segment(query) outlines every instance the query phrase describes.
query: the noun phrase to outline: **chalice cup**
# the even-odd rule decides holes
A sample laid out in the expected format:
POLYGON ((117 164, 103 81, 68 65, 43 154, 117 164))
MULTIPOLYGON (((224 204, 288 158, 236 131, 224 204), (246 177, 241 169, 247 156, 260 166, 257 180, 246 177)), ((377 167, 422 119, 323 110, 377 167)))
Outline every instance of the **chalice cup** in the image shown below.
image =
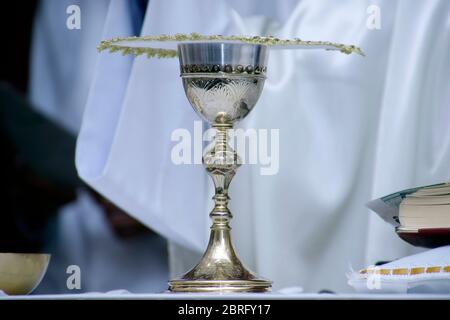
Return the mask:
POLYGON ((203 164, 215 185, 214 206, 210 214, 212 221, 210 237, 206 251, 197 265, 182 277, 169 281, 169 290, 173 292, 261 292, 270 291, 271 281, 259 277, 245 267, 238 257, 232 244, 230 222, 232 215, 228 207, 228 191, 230 183, 240 165, 239 157, 229 144, 229 131, 235 123, 247 116, 254 107, 263 89, 266 76, 267 64, 269 50, 266 45, 231 42, 194 42, 178 44, 178 54, 183 85, 187 98, 198 115, 215 129, 214 145, 203 154, 203 164))

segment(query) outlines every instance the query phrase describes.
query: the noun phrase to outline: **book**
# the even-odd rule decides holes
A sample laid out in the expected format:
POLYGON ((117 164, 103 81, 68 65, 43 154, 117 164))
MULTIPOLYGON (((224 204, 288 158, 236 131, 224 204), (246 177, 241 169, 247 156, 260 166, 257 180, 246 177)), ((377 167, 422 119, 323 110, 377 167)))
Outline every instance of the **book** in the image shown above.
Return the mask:
POLYGON ((412 230, 426 229, 433 228, 437 229, 442 228, 450 228, 450 184, 446 184, 442 185, 425 187, 405 196, 401 202, 399 208, 399 221, 401 229, 412 230))
POLYGON ((450 244, 450 183, 440 183, 437 184, 412 188, 397 192, 371 201, 367 203, 367 207, 377 213, 381 218, 395 227, 395 231, 400 238, 409 243, 415 246, 434 248, 441 246, 450 244))
POLYGON ((393 193, 378 199, 373 200, 367 203, 367 207, 377 213, 381 218, 400 230, 416 230, 430 228, 434 229, 443 228, 450 228, 450 183, 441 183, 430 185, 412 188, 393 193))

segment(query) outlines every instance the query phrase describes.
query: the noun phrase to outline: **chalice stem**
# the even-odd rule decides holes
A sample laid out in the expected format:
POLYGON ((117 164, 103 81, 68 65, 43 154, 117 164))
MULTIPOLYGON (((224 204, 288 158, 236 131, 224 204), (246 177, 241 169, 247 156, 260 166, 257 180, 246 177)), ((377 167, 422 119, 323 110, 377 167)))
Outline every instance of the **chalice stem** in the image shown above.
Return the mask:
POLYGON ((216 131, 214 146, 203 155, 203 163, 208 173, 212 178, 215 188, 215 194, 213 198, 215 203, 210 215, 212 222, 210 237, 207 249, 197 265, 180 279, 172 280, 170 284, 170 290, 177 292, 199 292, 218 291, 241 292, 263 292, 269 290, 271 285, 270 281, 259 278, 244 266, 237 255, 231 240, 231 232, 230 222, 232 215, 228 207, 228 189, 231 181, 240 165, 240 160, 237 154, 228 143, 228 130, 232 128, 232 124, 213 124, 216 131))
POLYGON ((206 152, 203 158, 203 163, 207 172, 211 177, 213 181, 215 189, 214 202, 214 207, 210 213, 212 221, 210 240, 206 251, 204 257, 211 258, 220 263, 220 266, 224 268, 225 273, 230 271, 229 267, 233 266, 237 262, 242 267, 233 247, 231 240, 231 228, 229 224, 232 218, 232 214, 228 207, 228 203, 230 199, 228 195, 228 188, 240 164, 239 158, 236 152, 230 146, 228 142, 229 137, 228 130, 233 128, 231 124, 216 124, 212 127, 216 129, 215 141, 214 146, 206 152))
POLYGON ((205 154, 203 158, 203 163, 208 173, 211 177, 214 183, 215 189, 215 194, 213 198, 215 204, 213 209, 210 214, 213 222, 213 228, 228 224, 232 217, 232 215, 228 207, 228 202, 230 199, 228 195, 228 188, 239 166, 240 161, 238 155, 228 144, 228 130, 233 127, 230 125, 216 125, 212 126, 216 129, 215 142, 214 147, 205 154))

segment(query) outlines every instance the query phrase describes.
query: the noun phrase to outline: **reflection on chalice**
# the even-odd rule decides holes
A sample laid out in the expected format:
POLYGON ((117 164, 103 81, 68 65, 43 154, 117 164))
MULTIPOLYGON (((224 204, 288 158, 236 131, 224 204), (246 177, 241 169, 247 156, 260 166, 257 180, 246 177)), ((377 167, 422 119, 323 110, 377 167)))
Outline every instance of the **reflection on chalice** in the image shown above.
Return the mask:
POLYGON ((238 155, 228 144, 228 132, 236 122, 246 117, 254 107, 262 91, 266 75, 269 47, 273 50, 282 49, 313 49, 336 50, 346 54, 356 53, 363 56, 362 50, 356 46, 340 44, 324 41, 304 41, 300 39, 280 39, 272 37, 259 37, 204 35, 193 33, 189 35, 182 34, 168 35, 151 35, 138 37, 118 38, 102 41, 97 49, 138 56, 145 55, 149 58, 172 58, 179 56, 181 76, 187 98, 198 115, 216 129, 214 144, 203 156, 203 163, 215 186, 214 207, 210 214, 212 222, 209 244, 199 263, 190 271, 180 278, 169 282, 169 290, 173 292, 264 292, 271 289, 271 281, 260 278, 245 268, 235 252, 230 235, 230 222, 232 215, 228 207, 228 189, 240 163, 238 155))
POLYGON ((231 240, 230 229, 230 222, 232 215, 228 207, 229 198, 228 193, 229 186, 239 166, 240 161, 238 155, 228 144, 228 131, 235 123, 248 115, 255 105, 262 91, 265 79, 268 50, 267 46, 256 44, 230 43, 184 43, 178 45, 178 53, 184 90, 190 103, 199 116, 210 124, 216 129, 214 144, 203 156, 203 164, 215 185, 214 206, 210 214, 212 222, 209 244, 199 263, 190 271, 179 279, 170 281, 170 290, 174 292, 261 292, 268 291, 272 285, 270 281, 260 278, 245 267, 237 256, 231 240))

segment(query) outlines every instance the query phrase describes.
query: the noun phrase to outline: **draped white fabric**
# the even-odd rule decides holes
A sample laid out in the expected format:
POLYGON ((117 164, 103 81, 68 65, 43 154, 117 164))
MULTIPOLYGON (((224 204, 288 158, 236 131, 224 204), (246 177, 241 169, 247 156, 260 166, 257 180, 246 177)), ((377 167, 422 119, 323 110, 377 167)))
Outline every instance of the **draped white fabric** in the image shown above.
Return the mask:
MULTIPOLYGON (((151 0, 148 6, 142 34, 178 33, 229 34, 270 34, 281 37, 299 37, 306 40, 324 40, 359 45, 367 57, 315 50, 271 52, 265 89, 253 113, 239 125, 245 128, 280 129, 280 166, 277 175, 261 176, 258 165, 247 165, 240 168, 231 187, 231 208, 234 214, 233 234, 238 252, 247 265, 262 275, 275 281, 275 287, 301 285, 309 292, 325 288, 348 292, 345 274, 351 266, 357 268, 377 260, 394 259, 410 253, 414 249, 397 238, 391 227, 365 208, 367 200, 407 187, 446 180, 450 178, 450 95, 450 19, 450 1, 317 1, 211 1, 203 0, 163 1, 151 0), (381 29, 367 28, 368 7, 374 4, 381 9, 381 29)), ((77 148, 77 165, 80 176, 96 189, 140 220, 179 245, 200 252, 205 248, 208 235, 208 211, 211 207, 212 184, 200 165, 174 165, 171 160, 171 133, 178 128, 193 130, 193 121, 198 119, 188 104, 178 74, 177 60, 152 60, 102 53, 96 68, 77 148)), ((112 23, 103 38, 126 35, 126 31, 114 29, 112 23)), ((174 265, 184 256, 172 254, 174 265)), ((114 15, 112 5, 108 15, 114 15)))

